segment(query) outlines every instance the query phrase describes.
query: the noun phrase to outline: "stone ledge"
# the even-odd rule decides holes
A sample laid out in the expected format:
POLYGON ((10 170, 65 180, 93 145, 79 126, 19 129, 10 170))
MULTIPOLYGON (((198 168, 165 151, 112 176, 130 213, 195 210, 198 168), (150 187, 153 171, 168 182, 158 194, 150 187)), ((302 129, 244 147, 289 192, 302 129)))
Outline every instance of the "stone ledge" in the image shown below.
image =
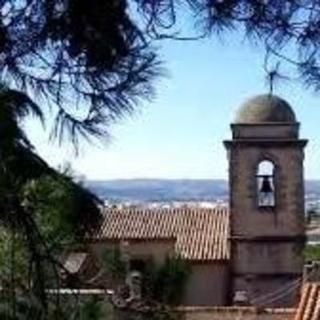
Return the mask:
POLYGON ((224 306, 183 306, 175 308, 176 311, 181 312, 187 313, 198 312, 202 312, 211 313, 209 312, 218 313, 227 313, 225 312, 234 313, 238 313, 240 312, 244 314, 295 314, 296 310, 296 308, 264 308, 252 307, 224 306))

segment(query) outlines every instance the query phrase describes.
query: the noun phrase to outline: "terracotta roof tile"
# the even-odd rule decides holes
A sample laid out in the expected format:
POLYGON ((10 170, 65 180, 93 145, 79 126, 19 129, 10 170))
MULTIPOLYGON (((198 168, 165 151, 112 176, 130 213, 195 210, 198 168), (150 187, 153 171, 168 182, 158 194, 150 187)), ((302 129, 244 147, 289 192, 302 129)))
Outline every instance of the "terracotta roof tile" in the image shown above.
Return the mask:
POLYGON ((320 318, 320 282, 309 282, 311 283, 306 283, 303 287, 302 291, 302 295, 300 301, 295 318, 294 320, 319 320, 320 318))
POLYGON ((129 209, 119 210, 105 209, 104 214, 104 220, 100 228, 91 240, 95 241, 110 240, 141 239, 139 240, 175 239, 175 251, 180 254, 183 258, 190 260, 228 260, 230 255, 228 242, 229 230, 229 215, 227 207, 219 207, 212 209, 205 209, 201 208, 193 209, 189 208, 171 209, 129 209))

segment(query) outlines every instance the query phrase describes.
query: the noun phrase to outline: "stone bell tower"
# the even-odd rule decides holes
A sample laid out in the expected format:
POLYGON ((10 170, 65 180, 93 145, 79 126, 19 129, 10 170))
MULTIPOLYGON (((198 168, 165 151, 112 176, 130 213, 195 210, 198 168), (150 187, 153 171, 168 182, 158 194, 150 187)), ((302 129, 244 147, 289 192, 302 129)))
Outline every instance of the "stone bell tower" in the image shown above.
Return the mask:
POLYGON ((267 306, 292 306, 296 303, 300 287, 303 268, 303 251, 305 239, 304 220, 304 185, 303 170, 304 148, 308 141, 299 139, 299 124, 291 107, 285 100, 273 95, 260 95, 249 100, 241 106, 231 127, 232 131, 232 139, 224 142, 228 154, 229 166, 231 250, 232 290, 232 302, 246 305, 267 306))

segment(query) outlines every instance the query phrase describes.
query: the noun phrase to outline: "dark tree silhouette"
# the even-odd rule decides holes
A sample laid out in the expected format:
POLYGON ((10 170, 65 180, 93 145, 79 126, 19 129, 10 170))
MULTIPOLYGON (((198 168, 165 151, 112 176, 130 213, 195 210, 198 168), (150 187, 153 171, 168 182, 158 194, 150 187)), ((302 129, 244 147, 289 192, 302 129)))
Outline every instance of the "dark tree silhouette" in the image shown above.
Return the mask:
POLYGON ((23 91, 30 96, 35 98, 40 105, 49 105, 56 116, 54 134, 62 139, 65 133, 70 133, 73 142, 77 144, 79 136, 92 137, 104 137, 107 133, 107 126, 116 119, 132 111, 135 103, 141 98, 149 97, 152 93, 152 79, 158 72, 158 64, 156 56, 145 37, 127 14, 127 1, 111 0, 95 0, 91 1, 79 0, 6 0, 0 2, 0 67, 2 79, 9 86, 23 91))
POLYGON ((165 38, 194 39, 218 33, 223 36, 229 30, 241 30, 251 39, 262 42, 266 48, 267 63, 274 58, 293 64, 306 85, 320 90, 319 42, 320 36, 320 3, 315 0, 293 0, 287 1, 267 0, 72 0, 1 0, 0 5, 0 67, 2 79, 8 85, 36 98, 40 105, 50 105, 56 117, 54 134, 62 140, 65 133, 69 133, 73 142, 77 145, 79 136, 92 137, 103 137, 107 135, 110 122, 131 112, 139 99, 149 97, 152 92, 152 81, 159 72, 159 64, 152 46, 153 40, 165 38), (181 21, 187 17, 194 20, 194 32, 183 30, 181 21))
MULTIPOLYGON (((267 70, 273 69, 277 62, 281 61, 291 64, 305 85, 311 87, 316 90, 320 90, 320 57, 319 53, 320 41, 320 3, 316 0, 201 0, 136 0, 145 22, 145 31, 153 38, 178 38, 187 39, 190 35, 181 33, 179 19, 183 19, 185 11, 189 11, 189 16, 194 18, 194 25, 199 34, 192 34, 190 38, 198 38, 218 34, 222 36, 233 30, 243 32, 246 37, 255 42, 262 43, 265 49, 267 70)), ((273 78, 279 74, 273 72, 273 78)), ((270 79, 270 71, 268 76, 270 79)))
POLYGON ((48 166, 46 162, 39 157, 34 151, 32 145, 23 129, 22 122, 26 116, 33 116, 43 123, 43 113, 38 105, 23 93, 2 86, 0 90, 0 173, 1 181, 0 185, 3 190, 0 196, 0 212, 2 212, 0 219, 0 223, 6 219, 6 215, 10 215, 10 210, 7 210, 4 206, 11 201, 12 195, 9 194, 10 199, 2 198, 8 195, 4 191, 13 187, 17 187, 16 195, 20 196, 22 186, 29 181, 33 179, 37 179, 43 176, 50 176, 54 178, 62 178, 66 180, 74 191, 79 214, 77 218, 79 235, 83 235, 84 233, 92 228, 99 222, 100 212, 97 207, 100 203, 96 196, 67 177, 48 166))
MULTIPOLYGON (((17 302, 22 296, 27 302, 28 298, 31 311, 30 301, 36 299, 43 313, 48 311, 48 297, 46 290, 49 285, 58 286, 60 278, 60 271, 63 267, 59 261, 59 257, 61 244, 55 245, 58 240, 58 231, 50 238, 42 231, 54 226, 48 225, 56 220, 57 228, 63 229, 63 224, 69 224, 70 237, 73 241, 81 242, 86 234, 94 230, 100 221, 101 215, 99 207, 101 203, 96 196, 69 178, 49 167, 35 152, 23 129, 22 120, 26 117, 34 115, 38 120, 43 121, 43 113, 39 106, 23 93, 1 86, 0 91, 0 199, 1 265, 0 317, 4 315, 1 312, 1 306, 11 305, 11 310, 7 307, 10 315, 17 315, 17 302), (11 244, 10 257, 5 257, 6 253, 5 244, 9 234, 11 244), (54 188, 61 188, 60 192, 64 192, 64 198, 59 194, 51 199, 54 188), (57 208, 60 204, 60 212, 50 211, 50 206, 57 208), (40 190, 32 190, 34 186, 42 182, 40 190), (40 225, 39 221, 44 212, 48 216, 43 218, 44 222, 40 225), (10 278, 3 270, 8 267, 10 271, 10 278), (18 269, 17 264, 25 266, 18 269), (64 200, 64 203, 52 203, 64 200), (47 190, 42 190, 45 185, 47 190), (2 304, 2 298, 6 303, 2 304)), ((6 309, 4 314, 8 315, 6 309)))

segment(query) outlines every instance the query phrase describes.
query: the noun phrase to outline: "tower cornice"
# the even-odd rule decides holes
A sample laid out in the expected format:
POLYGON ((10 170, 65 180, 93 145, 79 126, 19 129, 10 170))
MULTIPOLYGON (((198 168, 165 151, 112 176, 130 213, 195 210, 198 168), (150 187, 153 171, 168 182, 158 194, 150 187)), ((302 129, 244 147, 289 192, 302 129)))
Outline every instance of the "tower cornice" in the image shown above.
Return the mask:
POLYGON ((307 139, 287 139, 275 138, 271 139, 257 138, 240 138, 242 139, 224 140, 223 142, 224 146, 228 149, 233 146, 240 145, 244 145, 248 146, 250 145, 254 146, 258 144, 259 146, 264 147, 272 146, 273 147, 295 146, 300 147, 304 147, 307 145, 308 141, 307 139))

